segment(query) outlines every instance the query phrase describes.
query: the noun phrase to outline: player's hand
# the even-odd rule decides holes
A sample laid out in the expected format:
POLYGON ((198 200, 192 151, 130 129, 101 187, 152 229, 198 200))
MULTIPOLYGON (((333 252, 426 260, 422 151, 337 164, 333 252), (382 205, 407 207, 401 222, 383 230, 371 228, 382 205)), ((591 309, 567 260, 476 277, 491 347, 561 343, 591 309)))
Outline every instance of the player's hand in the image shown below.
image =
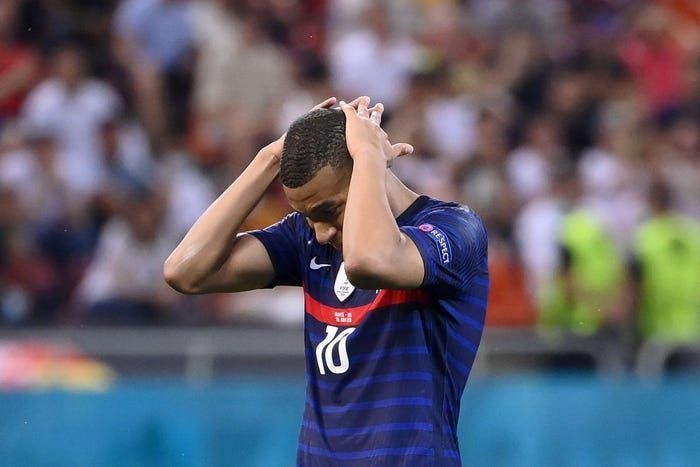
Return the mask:
MULTIPOLYGON (((279 163, 282 153, 286 134, 285 132, 281 137, 261 149, 261 151, 271 156, 279 163)), ((310 111, 311 111, 323 108, 329 108, 336 104, 337 100, 334 96, 327 99, 311 108, 310 111)))
POLYGON ((346 143, 351 157, 374 157, 378 154, 385 159, 387 166, 391 166, 392 161, 398 157, 412 153, 414 149, 410 144, 404 143, 391 144, 386 133, 380 126, 384 107, 380 102, 369 109, 370 97, 363 96, 350 103, 340 102, 340 107, 346 115, 346 143))

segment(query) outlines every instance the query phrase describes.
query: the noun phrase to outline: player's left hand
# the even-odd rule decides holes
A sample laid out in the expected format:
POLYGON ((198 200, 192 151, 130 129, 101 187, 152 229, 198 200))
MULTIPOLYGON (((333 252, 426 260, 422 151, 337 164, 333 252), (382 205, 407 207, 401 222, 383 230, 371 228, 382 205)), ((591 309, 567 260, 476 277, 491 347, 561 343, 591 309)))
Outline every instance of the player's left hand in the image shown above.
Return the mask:
POLYGON ((384 107, 380 102, 369 108, 370 98, 365 95, 348 104, 341 100, 340 107, 346 115, 346 143, 350 154, 353 158, 366 156, 375 158, 377 154, 385 159, 387 166, 391 166, 392 161, 398 157, 412 153, 414 149, 410 144, 404 143, 391 144, 386 133, 380 126, 384 107))

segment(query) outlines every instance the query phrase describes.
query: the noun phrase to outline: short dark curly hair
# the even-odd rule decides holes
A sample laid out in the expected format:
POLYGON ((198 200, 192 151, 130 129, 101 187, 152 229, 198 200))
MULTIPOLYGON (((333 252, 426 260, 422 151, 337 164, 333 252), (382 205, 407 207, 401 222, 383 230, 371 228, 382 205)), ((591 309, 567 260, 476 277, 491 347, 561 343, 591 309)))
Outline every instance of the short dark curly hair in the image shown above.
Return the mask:
POLYGON ((341 109, 316 109, 300 117, 291 124, 287 133, 284 144, 280 165, 280 178, 283 185, 289 188, 297 188, 309 182, 321 168, 328 166, 339 169, 352 166, 352 159, 347 148, 345 135, 346 123, 345 115, 341 109))

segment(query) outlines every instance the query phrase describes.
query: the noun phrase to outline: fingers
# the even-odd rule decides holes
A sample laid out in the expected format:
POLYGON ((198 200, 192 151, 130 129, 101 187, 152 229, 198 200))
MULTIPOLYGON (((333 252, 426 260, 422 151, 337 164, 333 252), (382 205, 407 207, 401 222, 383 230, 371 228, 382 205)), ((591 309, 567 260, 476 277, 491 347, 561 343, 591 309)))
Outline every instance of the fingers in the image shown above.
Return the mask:
POLYGON ((329 108, 336 104, 337 99, 335 97, 331 97, 318 104, 311 109, 314 110, 324 108, 329 108))
POLYGON ((368 108, 370 102, 370 98, 367 96, 363 96, 359 98, 359 101, 357 107, 357 115, 361 117, 362 118, 367 118, 369 117, 369 113, 368 108))
POLYGON ((384 109, 384 105, 380 103, 376 103, 372 108, 368 109, 370 113, 370 120, 376 124, 379 125, 381 124, 381 120, 384 109))
POLYGON ((359 97, 358 97, 349 103, 353 108, 357 109, 360 102, 365 96, 361 96, 359 97))
POLYGON ((395 158, 401 157, 402 156, 412 154, 414 151, 414 147, 407 143, 397 143, 392 145, 392 151, 395 158))
POLYGON ((347 103, 343 101, 339 101, 340 109, 344 112, 346 116, 346 120, 355 119, 357 118, 357 113, 355 109, 352 105, 347 103))

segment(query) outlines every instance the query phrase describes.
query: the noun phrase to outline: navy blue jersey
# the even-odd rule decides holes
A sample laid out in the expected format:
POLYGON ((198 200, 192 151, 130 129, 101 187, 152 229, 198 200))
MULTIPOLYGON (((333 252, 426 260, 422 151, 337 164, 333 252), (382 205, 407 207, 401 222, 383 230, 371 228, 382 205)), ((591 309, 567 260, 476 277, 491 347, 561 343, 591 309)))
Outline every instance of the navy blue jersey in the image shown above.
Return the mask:
POLYGON ((291 214, 275 225, 250 233, 264 243, 274 266, 275 276, 271 285, 302 285, 305 293, 305 340, 307 383, 306 404, 299 441, 297 463, 304 466, 441 466, 461 465, 456 432, 461 396, 479 345, 484 323, 489 285, 487 262, 487 236, 480 218, 467 207, 422 196, 397 218, 398 227, 417 245, 425 266, 424 282, 416 290, 365 290, 355 288, 345 277, 342 253, 330 246, 317 244, 313 231, 300 213, 291 214))

